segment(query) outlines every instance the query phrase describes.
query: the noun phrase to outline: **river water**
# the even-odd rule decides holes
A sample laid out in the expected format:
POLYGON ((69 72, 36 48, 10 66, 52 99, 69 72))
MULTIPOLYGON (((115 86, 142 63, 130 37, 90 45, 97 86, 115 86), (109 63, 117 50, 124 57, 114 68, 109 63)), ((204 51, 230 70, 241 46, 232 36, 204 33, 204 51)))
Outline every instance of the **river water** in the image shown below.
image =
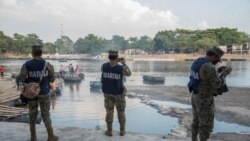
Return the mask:
MULTIPOLYGON (((61 64, 66 67, 71 63, 80 66, 81 70, 85 75, 85 79, 79 84, 70 84, 62 83, 62 96, 52 98, 52 108, 51 112, 54 126, 63 127, 70 126, 72 127, 95 128, 100 127, 104 130, 106 128, 105 123, 105 112, 103 98, 103 94, 90 91, 89 82, 93 80, 100 80, 100 71, 103 61, 86 61, 72 60, 62 63, 57 61, 47 60, 54 66, 56 71, 58 71, 61 64)), ((127 117, 127 131, 130 132, 144 133, 159 134, 163 134, 170 133, 171 129, 178 126, 178 119, 173 117, 160 115, 157 110, 149 106, 140 103, 139 99, 131 99, 127 98, 126 119, 127 117)), ((166 81, 163 85, 172 86, 177 85, 185 87, 188 81, 189 70, 192 62, 135 62, 129 61, 128 65, 131 69, 133 75, 127 78, 125 85, 142 86, 149 85, 143 83, 142 76, 145 74, 164 76, 166 81)), ((228 86, 250 87, 250 83, 248 82, 250 79, 250 62, 232 62, 226 63, 224 64, 229 64, 233 66, 233 72, 227 79, 228 86)), ((236 124, 222 122, 216 120, 215 125, 214 132, 235 132, 246 131, 250 132, 250 127, 241 126, 236 124)), ((5 74, 10 75, 11 72, 15 73, 19 71, 25 60, 0 60, 0 64, 5 66, 8 72, 5 74)), ((119 126, 116 114, 115 112, 114 123, 114 130, 119 130, 119 126)), ((166 103, 171 106, 180 104, 170 101, 166 103)), ((185 108, 191 108, 187 104, 185 108)))

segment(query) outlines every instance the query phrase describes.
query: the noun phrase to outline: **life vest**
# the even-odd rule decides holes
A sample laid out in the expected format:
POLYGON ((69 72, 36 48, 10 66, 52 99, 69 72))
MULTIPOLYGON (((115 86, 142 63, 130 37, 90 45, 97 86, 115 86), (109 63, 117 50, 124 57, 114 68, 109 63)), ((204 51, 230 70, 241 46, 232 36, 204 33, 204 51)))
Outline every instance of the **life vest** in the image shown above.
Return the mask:
MULTIPOLYGON (((200 79, 199 72, 201 67, 204 63, 209 62, 208 59, 204 58, 199 58, 195 61, 194 61, 191 67, 190 78, 189 76, 190 80, 190 82, 189 80, 188 86, 190 93, 195 92, 193 93, 197 93, 197 90, 200 83, 200 79)), ((221 94, 229 91, 229 90, 226 84, 222 84, 220 88, 218 88, 218 94, 221 95, 221 94)))
MULTIPOLYGON (((41 74, 42 76, 42 71, 44 67, 45 63, 45 60, 41 59, 33 59, 31 60, 26 62, 25 64, 28 74, 28 78, 24 81, 27 83, 33 83, 31 82, 39 83, 40 79, 41 74)), ((49 93, 50 92, 50 88, 48 74, 48 70, 46 69, 44 73, 43 77, 40 83, 40 88, 41 90, 39 94, 40 94, 44 95, 49 93)))
POLYGON ((204 63, 208 62, 208 59, 206 58, 198 58, 198 59, 194 61, 191 67, 190 76, 189 75, 190 80, 189 81, 188 86, 190 93, 195 92, 196 94, 197 90, 197 89, 200 83, 200 80, 199 71, 201 67, 204 63))
POLYGON ((102 66, 102 79, 101 77, 102 89, 103 93, 108 94, 117 95, 122 94, 124 90, 123 83, 123 66, 122 66, 118 64, 112 67, 109 63, 104 63, 102 66))

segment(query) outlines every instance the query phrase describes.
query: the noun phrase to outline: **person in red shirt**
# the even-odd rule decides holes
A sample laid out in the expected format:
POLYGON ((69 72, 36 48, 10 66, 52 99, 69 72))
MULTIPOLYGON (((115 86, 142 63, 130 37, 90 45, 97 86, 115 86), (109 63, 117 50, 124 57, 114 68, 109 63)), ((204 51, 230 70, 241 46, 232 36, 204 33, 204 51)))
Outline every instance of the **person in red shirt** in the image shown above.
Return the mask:
POLYGON ((78 76, 80 71, 80 69, 79 65, 76 65, 75 71, 75 75, 78 76))
POLYGON ((2 78, 4 78, 4 74, 5 70, 3 66, 0 66, 0 73, 2 78))

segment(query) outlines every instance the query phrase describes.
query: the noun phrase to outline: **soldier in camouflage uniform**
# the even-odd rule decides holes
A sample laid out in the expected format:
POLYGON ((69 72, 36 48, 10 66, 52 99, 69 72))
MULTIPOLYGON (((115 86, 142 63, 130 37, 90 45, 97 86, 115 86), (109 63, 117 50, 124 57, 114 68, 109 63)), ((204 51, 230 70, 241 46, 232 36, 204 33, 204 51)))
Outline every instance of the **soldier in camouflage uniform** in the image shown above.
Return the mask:
POLYGON ((106 111, 106 115, 107 131, 104 133, 108 136, 112 136, 112 127, 113 119, 114 107, 116 106, 119 121, 120 125, 120 136, 124 136, 125 134, 125 123, 126 121, 125 114, 126 100, 125 102, 126 89, 123 82, 123 77, 126 76, 130 76, 131 72, 126 63, 124 58, 119 59, 118 56, 118 52, 116 51, 109 51, 109 62, 103 64, 102 67, 102 90, 104 94, 105 100, 104 100, 106 111), (118 64, 119 60, 122 65, 118 64))
POLYGON ((224 83, 225 77, 231 72, 231 68, 226 68, 226 70, 219 76, 218 72, 216 71, 215 66, 220 60, 221 62, 221 57, 223 56, 224 52, 218 48, 214 47, 214 48, 207 51, 206 56, 207 57, 197 59, 192 65, 191 69, 190 80, 188 85, 189 89, 192 94, 191 102, 192 104, 193 113, 192 134, 192 141, 198 141, 198 136, 199 134, 200 141, 206 141, 209 139, 210 135, 213 130, 214 120, 215 109, 214 100, 214 95, 218 95, 218 90, 224 83))
MULTIPOLYGON (((53 129, 51 124, 50 113, 50 105, 51 101, 50 96, 50 83, 53 83, 55 80, 54 74, 54 70, 53 66, 49 63, 47 61, 47 66, 42 79, 41 78, 40 87, 41 90, 39 94, 36 99, 29 100, 28 105, 29 103, 29 117, 30 127, 31 137, 31 141, 35 141, 37 140, 36 131, 36 121, 38 113, 38 105, 40 105, 41 112, 42 118, 47 130, 48 134, 48 141, 57 141, 58 137, 53 134, 53 129)), ((28 61, 22 66, 21 71, 18 77, 22 82, 27 83, 35 82, 38 83, 40 79, 40 76, 45 65, 45 60, 41 58, 42 54, 42 49, 40 45, 33 45, 32 48, 32 53, 33 59, 32 59, 28 61)))

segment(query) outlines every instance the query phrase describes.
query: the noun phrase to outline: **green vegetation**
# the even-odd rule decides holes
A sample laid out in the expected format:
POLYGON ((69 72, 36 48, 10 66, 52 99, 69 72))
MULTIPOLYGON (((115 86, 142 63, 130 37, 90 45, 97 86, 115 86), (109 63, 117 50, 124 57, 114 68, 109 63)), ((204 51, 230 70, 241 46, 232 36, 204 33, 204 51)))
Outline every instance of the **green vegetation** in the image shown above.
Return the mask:
POLYGON ((0 30, 0 49, 1 53, 17 53, 26 54, 30 52, 31 50, 30 46, 33 44, 42 44, 46 53, 56 53, 57 50, 60 53, 88 53, 94 55, 98 54, 102 52, 106 52, 110 49, 124 50, 129 49, 140 49, 146 51, 154 52, 161 51, 169 52, 170 51, 178 53, 187 53, 194 52, 201 49, 205 50, 206 49, 215 46, 223 45, 242 44, 250 42, 250 37, 247 33, 238 31, 238 29, 232 28, 215 28, 217 29, 197 30, 190 30, 182 29, 159 31, 153 39, 147 36, 135 37, 131 37, 126 40, 123 36, 115 35, 110 40, 105 38, 99 37, 93 34, 90 34, 83 38, 79 38, 74 42, 67 36, 63 36, 55 41, 54 43, 46 42, 45 43, 35 34, 31 34, 23 35, 16 33, 11 37, 7 36, 0 30))

